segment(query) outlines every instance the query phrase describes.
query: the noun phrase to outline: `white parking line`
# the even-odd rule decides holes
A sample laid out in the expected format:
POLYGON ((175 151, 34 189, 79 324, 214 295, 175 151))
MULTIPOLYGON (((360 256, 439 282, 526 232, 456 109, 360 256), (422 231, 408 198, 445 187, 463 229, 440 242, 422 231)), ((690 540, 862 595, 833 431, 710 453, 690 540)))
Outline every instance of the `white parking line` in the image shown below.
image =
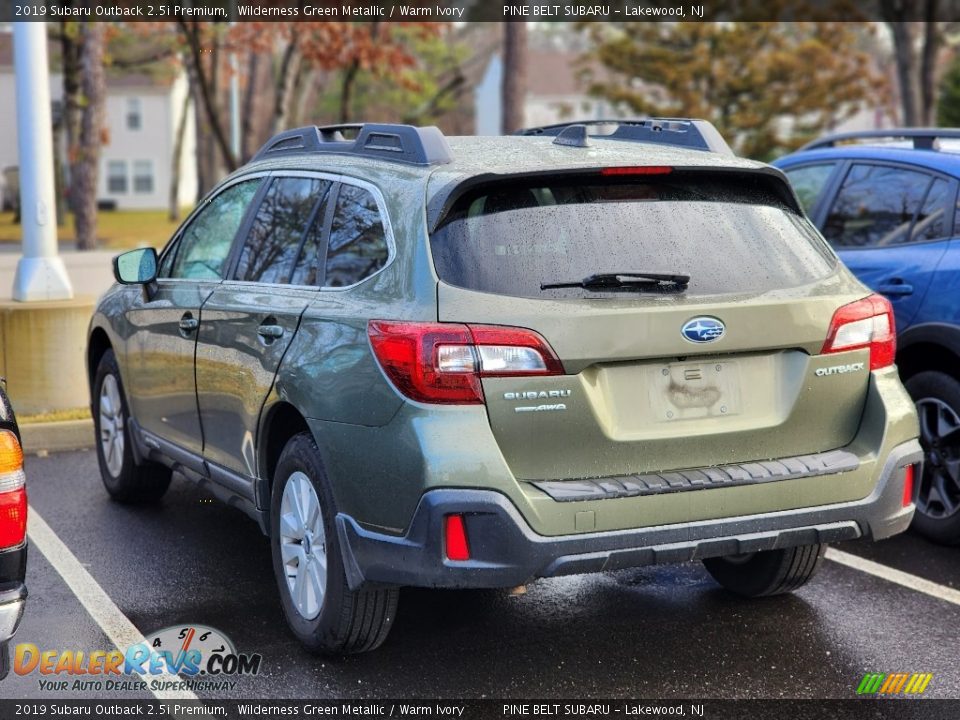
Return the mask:
MULTIPOLYGON (((145 638, 124 614, 31 505, 28 512, 28 535, 33 546, 37 548, 62 577, 88 613, 99 626, 119 651, 123 652, 130 646, 146 642, 145 638)), ((196 700, 197 696, 189 690, 151 690, 152 694, 159 700, 196 700)), ((168 674, 151 675, 151 680, 178 681, 178 677, 168 674)))
POLYGON ((960 605, 960 591, 896 569, 836 549, 830 548, 826 551, 825 558, 837 563, 894 583, 956 605, 960 605))

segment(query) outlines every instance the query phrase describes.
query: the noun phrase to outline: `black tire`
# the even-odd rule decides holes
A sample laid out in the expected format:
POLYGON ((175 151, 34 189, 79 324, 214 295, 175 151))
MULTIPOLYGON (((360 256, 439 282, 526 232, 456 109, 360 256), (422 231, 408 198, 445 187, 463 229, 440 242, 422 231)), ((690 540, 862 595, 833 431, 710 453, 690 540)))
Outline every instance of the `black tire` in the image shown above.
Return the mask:
POLYGON ((826 545, 818 544, 748 554, 743 556, 723 557, 704 559, 703 564, 717 582, 729 591, 744 597, 758 597, 778 595, 795 591, 811 579, 819 567, 826 545))
MULTIPOLYGON (((336 506, 315 441, 309 433, 300 433, 289 440, 281 454, 273 479, 271 507, 271 543, 274 571, 284 614, 291 631, 311 651, 326 655, 340 655, 364 652, 376 649, 385 641, 396 614, 399 592, 398 588, 384 588, 356 591, 349 590, 344 569, 340 544, 335 525, 336 506), (288 550, 297 544, 289 541, 289 523, 281 530, 281 508, 288 483, 304 481, 301 474, 306 476, 319 502, 319 515, 324 536, 322 546, 326 561, 326 579, 318 614, 300 612, 293 597, 297 571, 284 565, 281 550, 281 535, 288 550)), ((301 546, 306 557, 318 546, 302 539, 301 546)), ((303 562, 298 560, 296 568, 303 562)))
POLYGON ((157 463, 147 462, 137 465, 133 455, 129 424, 129 415, 116 358, 112 350, 107 350, 100 359, 92 388, 93 406, 92 410, 95 426, 97 455, 103 483, 111 498, 118 502, 131 504, 156 502, 164 495, 171 481, 171 469, 157 463), (108 461, 105 448, 105 430, 101 416, 102 404, 101 398, 105 383, 115 383, 119 398, 118 407, 111 410, 119 414, 121 430, 117 433, 113 431, 122 442, 122 449, 108 461))
POLYGON ((950 438, 951 425, 960 431, 960 383, 950 375, 934 371, 924 371, 910 377, 904 384, 916 404, 921 423, 921 443, 925 453, 923 475, 915 480, 914 499, 917 506, 912 527, 926 537, 938 543, 950 545, 960 544, 960 433, 956 433, 957 439, 950 438))

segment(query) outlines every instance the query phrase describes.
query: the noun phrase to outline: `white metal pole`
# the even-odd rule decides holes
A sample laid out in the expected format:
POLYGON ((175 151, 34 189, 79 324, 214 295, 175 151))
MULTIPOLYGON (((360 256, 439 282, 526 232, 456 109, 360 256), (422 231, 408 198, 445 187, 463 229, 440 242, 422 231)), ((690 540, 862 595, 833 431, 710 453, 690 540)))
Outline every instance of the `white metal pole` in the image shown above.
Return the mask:
MULTIPOLYGON (((229 60, 231 72, 230 91, 231 142, 235 162, 242 163, 241 151, 239 96, 238 62, 236 53, 230 53, 229 60)), ((231 0, 230 7, 230 26, 235 26, 236 0, 231 0)), ((253 79, 248 79, 249 83, 253 79)))
POLYGON ((23 254, 18 262, 13 289, 13 300, 24 301, 69 299, 73 297, 73 290, 62 260, 58 255, 56 211, 53 170, 52 132, 46 29, 46 24, 41 22, 14 22, 13 28, 20 187, 22 240, 23 254))

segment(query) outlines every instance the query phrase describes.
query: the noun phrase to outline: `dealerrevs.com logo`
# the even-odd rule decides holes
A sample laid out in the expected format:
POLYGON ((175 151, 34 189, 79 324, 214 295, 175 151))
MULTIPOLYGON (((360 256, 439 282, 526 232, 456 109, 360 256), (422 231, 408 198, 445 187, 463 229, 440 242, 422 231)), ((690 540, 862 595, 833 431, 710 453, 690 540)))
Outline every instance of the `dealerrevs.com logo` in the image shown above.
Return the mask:
POLYGON ((263 658, 260 654, 238 653, 232 641, 220 631, 204 625, 183 625, 169 627, 147 636, 144 642, 130 646, 125 650, 73 650, 41 649, 33 643, 22 643, 15 646, 13 670, 19 675, 40 674, 39 687, 40 691, 93 690, 131 691, 156 690, 234 690, 237 684, 236 676, 257 675, 263 658))

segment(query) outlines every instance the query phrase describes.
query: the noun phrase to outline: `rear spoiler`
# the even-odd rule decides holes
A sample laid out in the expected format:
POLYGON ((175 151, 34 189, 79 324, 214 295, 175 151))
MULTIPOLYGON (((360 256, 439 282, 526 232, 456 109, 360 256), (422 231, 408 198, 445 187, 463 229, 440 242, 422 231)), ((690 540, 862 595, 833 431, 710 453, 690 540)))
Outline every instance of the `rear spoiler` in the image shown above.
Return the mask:
MULTIPOLYGON (((464 194, 484 186, 530 181, 538 179, 559 178, 564 179, 578 176, 600 179, 603 167, 540 171, 512 174, 485 173, 451 181, 439 189, 428 201, 426 209, 428 230, 431 234, 437 230, 453 206, 464 194)), ((796 214, 805 217, 805 213, 795 192, 783 172, 777 168, 768 166, 751 169, 702 166, 673 166, 670 176, 699 174, 746 179, 763 179, 771 190, 796 214)))

